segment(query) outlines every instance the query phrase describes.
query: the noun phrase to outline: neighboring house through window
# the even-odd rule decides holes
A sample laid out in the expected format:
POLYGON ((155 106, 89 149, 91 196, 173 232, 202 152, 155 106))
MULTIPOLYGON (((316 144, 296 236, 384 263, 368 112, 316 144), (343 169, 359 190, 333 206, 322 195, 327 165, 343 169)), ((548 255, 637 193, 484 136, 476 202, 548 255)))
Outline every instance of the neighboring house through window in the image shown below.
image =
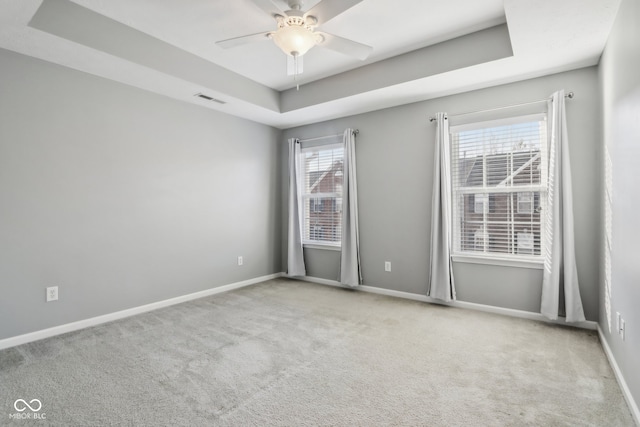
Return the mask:
POLYGON ((541 260, 544 248, 544 224, 542 212, 547 191, 547 134, 545 113, 451 126, 451 147, 453 207, 453 255, 472 255, 490 258, 533 258, 541 260))
POLYGON ((342 144, 332 144, 305 148, 301 150, 303 170, 303 190, 302 194, 303 206, 303 243, 332 246, 340 246, 341 234, 343 166, 344 152, 342 144))

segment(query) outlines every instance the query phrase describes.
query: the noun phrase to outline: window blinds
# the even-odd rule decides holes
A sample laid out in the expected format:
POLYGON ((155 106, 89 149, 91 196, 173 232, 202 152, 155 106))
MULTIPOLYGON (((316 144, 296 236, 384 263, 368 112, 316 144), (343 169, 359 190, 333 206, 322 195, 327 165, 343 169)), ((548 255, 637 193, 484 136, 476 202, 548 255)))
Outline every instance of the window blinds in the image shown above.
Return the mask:
POLYGON ((547 183, 547 134, 545 114, 534 114, 490 121, 471 123, 451 127, 451 159, 453 202, 453 253, 465 253, 478 255, 520 257, 540 257, 544 249, 542 212, 545 207, 547 183))
POLYGON ((304 243, 325 244, 339 246, 341 238, 342 194, 344 150, 341 143, 328 145, 307 147, 302 149, 303 179, 303 193, 304 243))

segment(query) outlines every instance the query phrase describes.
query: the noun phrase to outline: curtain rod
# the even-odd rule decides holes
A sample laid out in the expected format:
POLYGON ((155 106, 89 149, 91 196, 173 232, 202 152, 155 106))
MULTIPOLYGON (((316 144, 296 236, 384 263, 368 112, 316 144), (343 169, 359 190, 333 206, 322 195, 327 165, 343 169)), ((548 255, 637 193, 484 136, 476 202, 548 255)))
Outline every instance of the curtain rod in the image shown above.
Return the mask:
MULTIPOLYGON (((539 100, 523 103, 513 105, 505 106, 498 107, 489 109, 472 111, 455 114, 451 114, 450 116, 460 116, 477 113, 495 111, 509 108, 513 108, 535 104, 548 101, 552 98, 550 97, 539 100)), ((574 92, 568 92, 564 97, 571 99, 575 97, 574 92)), ((429 117, 429 121, 432 122, 437 119, 434 117, 429 117)))
MULTIPOLYGON (((307 142, 319 140, 324 139, 333 138, 341 136, 343 136, 343 134, 336 134, 334 135, 330 135, 312 138, 306 139, 300 139, 299 142, 307 142)), ((356 129, 352 131, 354 135, 358 135, 360 130, 356 129)))

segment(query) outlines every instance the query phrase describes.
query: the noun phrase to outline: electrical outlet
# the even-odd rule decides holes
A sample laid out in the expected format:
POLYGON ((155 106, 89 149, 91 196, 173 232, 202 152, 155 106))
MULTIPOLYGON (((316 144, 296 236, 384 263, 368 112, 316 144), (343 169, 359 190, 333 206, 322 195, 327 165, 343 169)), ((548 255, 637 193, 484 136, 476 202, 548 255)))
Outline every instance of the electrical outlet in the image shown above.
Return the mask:
POLYGON ((387 261, 385 261, 385 272, 391 272, 391 262, 387 261))
POLYGON ((243 264, 243 256, 238 256, 237 258, 237 262, 238 266, 242 266, 243 264))
POLYGON ((46 290, 46 302, 49 302, 58 300, 58 288, 59 287, 56 286, 52 287, 47 287, 46 290))

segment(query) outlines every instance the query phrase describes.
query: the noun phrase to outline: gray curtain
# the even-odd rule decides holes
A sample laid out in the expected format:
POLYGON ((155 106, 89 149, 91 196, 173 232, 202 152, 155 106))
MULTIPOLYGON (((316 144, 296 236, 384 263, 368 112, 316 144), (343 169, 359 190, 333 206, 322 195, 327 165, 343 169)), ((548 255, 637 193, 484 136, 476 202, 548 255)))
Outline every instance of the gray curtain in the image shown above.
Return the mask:
POLYGON ((302 184, 301 169, 300 144, 298 139, 292 138, 288 140, 289 146, 289 177, 288 242, 288 253, 287 274, 290 276, 305 276, 306 272, 303 255, 302 234, 302 220, 301 216, 302 210, 302 184))
POLYGON ((344 133, 343 139, 344 151, 343 176, 343 200, 341 246, 340 281, 341 284, 353 287, 359 286, 362 282, 359 245, 358 212, 356 170, 355 139, 355 135, 353 129, 347 129, 344 133))
POLYGON ((432 200, 431 245, 430 270, 428 296, 445 301, 456 300, 451 257, 452 231, 451 223, 452 219, 451 213, 452 203, 450 149, 448 120, 445 113, 436 113, 436 138, 434 160, 434 172, 432 200))
POLYGON ((545 215, 545 230, 547 246, 545 253, 541 304, 541 313, 550 319, 554 320, 558 318, 561 300, 561 282, 564 289, 564 308, 567 322, 577 322, 585 320, 579 289, 575 257, 573 208, 571 174, 565 113, 565 97, 563 90, 554 93, 551 98, 549 109, 550 133, 548 183, 547 208, 545 215))

